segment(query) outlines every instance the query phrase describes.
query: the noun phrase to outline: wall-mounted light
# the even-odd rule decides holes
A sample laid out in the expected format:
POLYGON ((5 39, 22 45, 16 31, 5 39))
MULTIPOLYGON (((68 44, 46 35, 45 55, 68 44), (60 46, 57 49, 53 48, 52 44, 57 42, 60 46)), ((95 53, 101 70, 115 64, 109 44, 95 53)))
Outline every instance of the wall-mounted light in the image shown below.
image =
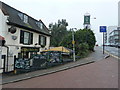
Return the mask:
POLYGON ((12 39, 15 40, 17 39, 17 36, 12 36, 12 39))
POLYGON ((12 26, 8 29, 8 33, 9 32, 13 34, 16 32, 16 27, 12 26))
POLYGON ((17 51, 19 48, 19 46, 16 46, 17 51))

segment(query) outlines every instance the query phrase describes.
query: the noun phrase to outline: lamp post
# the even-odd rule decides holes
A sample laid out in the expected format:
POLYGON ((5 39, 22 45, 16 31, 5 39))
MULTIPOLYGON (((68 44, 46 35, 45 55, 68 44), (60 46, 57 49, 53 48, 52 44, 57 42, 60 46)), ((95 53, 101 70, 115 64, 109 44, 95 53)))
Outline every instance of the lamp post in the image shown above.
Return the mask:
POLYGON ((74 33, 74 29, 75 29, 77 28, 72 28, 72 38, 73 50, 73 61, 75 62, 76 61, 75 58, 75 46, 74 33))

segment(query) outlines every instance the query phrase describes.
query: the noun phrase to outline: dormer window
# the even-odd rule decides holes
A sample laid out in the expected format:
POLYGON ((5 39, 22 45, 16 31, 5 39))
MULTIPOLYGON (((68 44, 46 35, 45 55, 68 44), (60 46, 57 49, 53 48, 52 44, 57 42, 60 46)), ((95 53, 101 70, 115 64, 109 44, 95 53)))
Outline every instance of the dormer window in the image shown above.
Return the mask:
POLYGON ((26 15, 24 15, 24 23, 28 23, 28 16, 26 15))
POLYGON ((23 13, 18 13, 18 17, 19 16, 22 21, 23 19, 23 13))
POLYGON ((36 22, 37 26, 41 29, 43 29, 43 24, 40 22, 36 22))
POLYGON ((25 23, 28 23, 28 16, 22 13, 18 13, 19 18, 25 23))

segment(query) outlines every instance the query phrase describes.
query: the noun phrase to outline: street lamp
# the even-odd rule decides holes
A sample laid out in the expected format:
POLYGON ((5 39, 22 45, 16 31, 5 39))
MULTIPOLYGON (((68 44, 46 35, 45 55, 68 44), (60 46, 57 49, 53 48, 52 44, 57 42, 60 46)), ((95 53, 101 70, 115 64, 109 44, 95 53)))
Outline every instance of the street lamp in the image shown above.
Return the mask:
POLYGON ((76 61, 75 58, 75 46, 74 33, 74 29, 78 30, 75 28, 70 29, 72 30, 72 38, 73 50, 73 61, 75 62, 76 61))

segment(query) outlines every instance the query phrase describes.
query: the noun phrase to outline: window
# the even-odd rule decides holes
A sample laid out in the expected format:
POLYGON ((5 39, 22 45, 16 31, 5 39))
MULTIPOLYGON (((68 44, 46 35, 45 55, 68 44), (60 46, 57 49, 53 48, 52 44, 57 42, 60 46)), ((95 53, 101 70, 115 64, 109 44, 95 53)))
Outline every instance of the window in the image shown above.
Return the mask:
POLYGON ((21 30, 20 33, 20 43, 23 44, 28 45, 33 44, 33 33, 28 32, 21 30))
POLYGON ((115 31, 114 34, 117 35, 118 35, 118 31, 115 31))
POLYGON ((39 45, 44 46, 46 46, 46 37, 41 35, 39 35, 39 45))
POLYGON ((24 22, 27 23, 28 23, 28 16, 26 15, 24 15, 24 22))
POLYGON ((43 29, 43 24, 40 22, 36 22, 37 26, 41 29, 43 29))
POLYGON ((19 16, 22 21, 23 19, 23 13, 18 13, 18 17, 19 16))
POLYGON ((29 44, 29 37, 30 33, 26 32, 24 32, 24 44, 29 44))
POLYGON ((25 23, 28 23, 28 16, 22 13, 18 13, 19 18, 25 23))

